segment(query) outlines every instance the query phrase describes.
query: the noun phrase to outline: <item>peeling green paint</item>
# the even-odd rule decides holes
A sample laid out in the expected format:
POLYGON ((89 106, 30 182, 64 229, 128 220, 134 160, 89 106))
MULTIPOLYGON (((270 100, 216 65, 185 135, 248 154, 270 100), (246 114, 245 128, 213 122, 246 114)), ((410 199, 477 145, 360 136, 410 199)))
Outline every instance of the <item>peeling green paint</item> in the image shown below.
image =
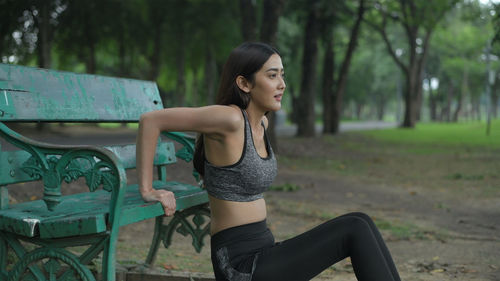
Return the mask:
POLYGON ((5 114, 0 120, 20 119, 29 121, 40 120, 52 121, 56 120, 72 122, 84 121, 103 122, 138 121, 142 113, 163 108, 161 102, 156 84, 152 82, 129 79, 108 77, 48 70, 42 70, 35 68, 4 64, 0 64, 0 80, 3 86, 24 85, 15 89, 15 92, 7 90, 4 94, 0 89, 0 105, 8 110, 9 114, 5 114), (11 99, 11 95, 16 95, 15 99, 11 99), (7 101, 10 107, 6 108, 7 101))

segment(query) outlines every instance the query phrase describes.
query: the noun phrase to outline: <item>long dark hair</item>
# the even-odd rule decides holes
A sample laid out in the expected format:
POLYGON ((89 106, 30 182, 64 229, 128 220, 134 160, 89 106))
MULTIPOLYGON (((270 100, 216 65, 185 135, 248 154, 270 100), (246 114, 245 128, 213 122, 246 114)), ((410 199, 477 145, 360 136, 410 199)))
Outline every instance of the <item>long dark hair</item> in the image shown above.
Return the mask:
MULTIPOLYGON (((241 75, 248 81, 253 84, 255 79, 255 74, 265 63, 272 54, 280 54, 275 48, 264 43, 254 42, 246 42, 232 50, 223 68, 216 100, 216 104, 221 105, 236 105, 242 109, 246 109, 250 101, 250 95, 241 90, 236 83, 236 78, 241 75)), ((204 149, 203 136, 201 133, 197 138, 193 163, 195 169, 203 178, 204 174, 204 168, 205 156, 204 149)))

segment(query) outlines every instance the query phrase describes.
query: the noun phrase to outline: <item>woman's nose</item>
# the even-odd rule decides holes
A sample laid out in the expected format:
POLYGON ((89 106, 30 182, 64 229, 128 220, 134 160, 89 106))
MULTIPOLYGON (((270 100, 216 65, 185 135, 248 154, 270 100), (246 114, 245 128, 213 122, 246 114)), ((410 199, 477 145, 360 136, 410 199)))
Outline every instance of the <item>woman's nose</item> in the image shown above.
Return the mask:
POLYGON ((286 84, 284 78, 282 77, 280 77, 280 82, 279 87, 280 89, 284 89, 286 88, 286 84))

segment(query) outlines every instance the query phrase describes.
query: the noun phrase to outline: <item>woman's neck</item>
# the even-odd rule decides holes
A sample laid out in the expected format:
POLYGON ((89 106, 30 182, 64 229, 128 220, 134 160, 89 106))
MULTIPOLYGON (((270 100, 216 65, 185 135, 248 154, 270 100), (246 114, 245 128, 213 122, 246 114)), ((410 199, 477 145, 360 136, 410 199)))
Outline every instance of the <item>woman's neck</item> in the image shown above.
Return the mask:
POLYGON ((248 116, 249 122, 252 128, 257 128, 260 126, 261 122, 262 119, 266 112, 257 108, 251 103, 250 103, 246 109, 247 110, 245 110, 248 116))

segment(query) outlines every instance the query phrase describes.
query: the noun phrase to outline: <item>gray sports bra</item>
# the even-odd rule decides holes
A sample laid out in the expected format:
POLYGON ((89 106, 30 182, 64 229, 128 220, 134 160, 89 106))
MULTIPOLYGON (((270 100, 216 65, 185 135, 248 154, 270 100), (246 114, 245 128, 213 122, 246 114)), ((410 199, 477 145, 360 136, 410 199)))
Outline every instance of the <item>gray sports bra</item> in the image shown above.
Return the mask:
POLYGON ((250 126, 246 112, 242 109, 242 113, 245 121, 245 129, 244 146, 242 154, 238 162, 228 166, 214 166, 206 160, 205 165, 204 185, 208 193, 212 196, 221 199, 230 201, 245 202, 253 201, 263 197, 263 192, 269 188, 277 173, 277 165, 275 157, 264 130, 264 138, 268 155, 266 158, 262 158, 257 152, 254 144, 250 126))

